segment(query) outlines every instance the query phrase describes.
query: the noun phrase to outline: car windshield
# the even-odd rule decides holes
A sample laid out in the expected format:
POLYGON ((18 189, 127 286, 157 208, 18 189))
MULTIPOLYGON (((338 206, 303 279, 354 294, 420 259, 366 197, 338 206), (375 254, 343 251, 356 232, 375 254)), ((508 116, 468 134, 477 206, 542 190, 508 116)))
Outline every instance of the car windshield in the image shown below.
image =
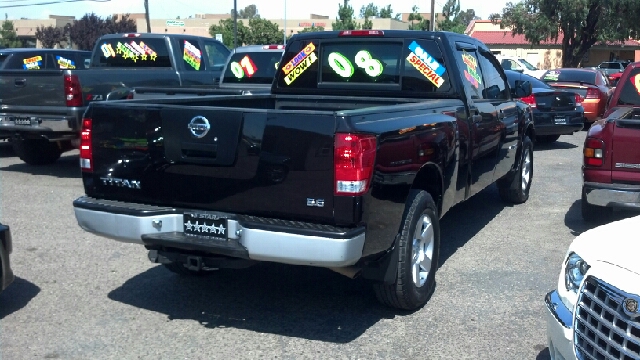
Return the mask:
POLYGON ((599 65, 599 68, 606 69, 619 69, 623 68, 623 67, 621 63, 611 62, 604 62, 599 65))
POLYGON ((546 82, 567 82, 584 83, 588 84, 595 85, 597 72, 595 71, 575 70, 569 69, 561 69, 557 70, 552 70, 548 71, 543 75, 542 80, 546 82))
POLYGON ((617 104, 620 105, 632 105, 636 106, 640 105, 640 68, 636 68, 631 71, 630 75, 624 83, 617 84, 617 87, 620 88, 620 95, 617 104))
POLYGON ((520 58, 519 61, 527 70, 538 70, 537 68, 524 59, 520 58))
POLYGON ((234 53, 230 58, 223 77, 223 83, 228 84, 271 84, 273 80, 278 67, 279 62, 282 55, 282 51, 255 51, 253 52, 242 52, 234 53))

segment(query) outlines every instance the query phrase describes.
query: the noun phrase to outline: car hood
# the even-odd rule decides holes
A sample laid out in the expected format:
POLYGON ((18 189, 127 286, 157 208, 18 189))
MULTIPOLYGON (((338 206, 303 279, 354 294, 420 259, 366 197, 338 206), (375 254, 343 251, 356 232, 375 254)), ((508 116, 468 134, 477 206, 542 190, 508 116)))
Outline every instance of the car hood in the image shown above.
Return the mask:
POLYGON ((636 216, 629 218, 609 223, 587 231, 576 237, 569 248, 569 252, 575 252, 588 263, 603 262, 608 263, 623 268, 636 274, 640 275, 640 240, 637 233, 640 229, 640 216, 636 216))

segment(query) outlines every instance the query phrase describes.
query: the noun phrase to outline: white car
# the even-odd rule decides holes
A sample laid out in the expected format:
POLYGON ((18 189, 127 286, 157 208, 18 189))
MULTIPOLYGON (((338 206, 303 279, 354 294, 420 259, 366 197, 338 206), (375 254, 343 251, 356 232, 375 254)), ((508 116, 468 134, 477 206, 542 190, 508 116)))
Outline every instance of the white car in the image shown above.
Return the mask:
POLYGON ((538 79, 547 71, 538 69, 533 65, 523 58, 518 57, 514 56, 500 55, 495 56, 501 64, 504 70, 511 70, 520 72, 538 79))
POLYGON ((640 227, 640 215, 598 227, 583 233, 574 239, 566 255, 558 281, 558 289, 547 294, 545 301, 548 309, 547 316, 547 333, 551 360, 566 359, 630 359, 640 359, 640 238, 638 234, 640 227))

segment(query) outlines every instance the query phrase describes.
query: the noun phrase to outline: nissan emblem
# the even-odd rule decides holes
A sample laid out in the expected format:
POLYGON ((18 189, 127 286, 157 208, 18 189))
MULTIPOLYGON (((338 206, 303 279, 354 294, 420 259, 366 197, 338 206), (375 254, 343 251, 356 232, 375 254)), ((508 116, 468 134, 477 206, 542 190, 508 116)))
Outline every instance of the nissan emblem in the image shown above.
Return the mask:
POLYGON ((188 125, 189 130, 193 136, 200 139, 206 136, 209 131, 211 127, 209 121, 205 117, 201 116, 193 117, 188 125))

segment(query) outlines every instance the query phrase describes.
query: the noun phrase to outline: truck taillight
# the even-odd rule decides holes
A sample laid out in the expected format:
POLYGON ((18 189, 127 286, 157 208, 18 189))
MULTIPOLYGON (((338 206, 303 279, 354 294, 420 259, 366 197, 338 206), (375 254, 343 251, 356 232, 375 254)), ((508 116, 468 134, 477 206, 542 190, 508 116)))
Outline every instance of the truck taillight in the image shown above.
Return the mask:
POLYGON ((376 137, 372 135, 341 133, 336 133, 335 138, 334 163, 335 188, 334 195, 344 195, 348 196, 359 195, 366 193, 370 187, 371 181, 373 174, 376 149, 376 137))
POLYGON ((576 93, 575 95, 575 99, 576 105, 582 104, 584 102, 584 98, 579 94, 576 93))
POLYGON ((530 107, 535 108, 537 105, 535 96, 533 94, 528 96, 520 98, 521 101, 529 105, 530 107))
POLYGON ((340 31, 339 36, 384 36, 384 31, 380 30, 342 30, 344 31, 340 31))
POLYGON ((82 92, 81 86, 77 75, 64 75, 64 90, 66 101, 66 106, 71 107, 80 107, 83 105, 82 92))
POLYGON ((592 88, 588 88, 587 91, 585 98, 588 99, 597 99, 600 97, 599 92, 597 89, 592 88))
POLYGON ((283 45, 265 45, 264 44, 263 49, 268 50, 280 50, 285 48, 285 46, 283 45))
POLYGON ((82 171, 87 172, 93 172, 92 140, 92 120, 89 118, 84 118, 82 121, 81 135, 80 144, 80 166, 82 171))
POLYGON ((584 164, 588 166, 602 166, 604 162, 604 151, 605 145, 603 141, 599 139, 589 138, 585 139, 584 154, 584 164))

